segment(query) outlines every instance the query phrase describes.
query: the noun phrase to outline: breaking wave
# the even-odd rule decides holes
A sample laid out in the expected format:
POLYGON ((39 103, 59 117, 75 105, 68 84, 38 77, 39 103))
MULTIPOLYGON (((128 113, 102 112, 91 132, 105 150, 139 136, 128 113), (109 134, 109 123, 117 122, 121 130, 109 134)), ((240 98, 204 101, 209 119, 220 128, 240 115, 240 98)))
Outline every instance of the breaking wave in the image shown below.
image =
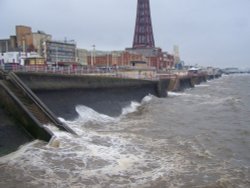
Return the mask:
POLYGON ((211 85, 205 84, 198 84, 200 85, 195 85, 196 88, 202 87, 200 88, 205 87, 209 87, 211 85))
POLYGON ((76 112, 78 113, 78 117, 75 120, 71 121, 65 120, 64 118, 60 117, 59 118, 62 122, 73 125, 84 125, 88 123, 92 123, 105 125, 106 124, 115 123, 119 121, 127 115, 137 111, 140 106, 144 105, 150 101, 151 99, 152 101, 152 97, 150 94, 142 99, 141 103, 135 102, 136 101, 131 101, 129 105, 124 107, 122 110, 122 113, 117 117, 113 117, 103 114, 99 113, 93 109, 89 107, 83 105, 79 105, 75 107, 76 112))
POLYGON ((191 95, 183 92, 168 92, 168 96, 172 97, 179 96, 188 96, 191 95))

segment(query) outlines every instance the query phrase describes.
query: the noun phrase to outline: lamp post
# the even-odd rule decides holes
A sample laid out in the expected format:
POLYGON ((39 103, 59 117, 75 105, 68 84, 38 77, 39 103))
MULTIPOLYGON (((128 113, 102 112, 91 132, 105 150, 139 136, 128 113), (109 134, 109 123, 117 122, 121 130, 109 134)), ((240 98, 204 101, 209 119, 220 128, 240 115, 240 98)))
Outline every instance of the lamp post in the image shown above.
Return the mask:
POLYGON ((91 66, 93 67, 95 63, 95 47, 97 46, 93 45, 92 44, 93 49, 91 55, 91 66))
POLYGON ((93 67, 93 50, 91 50, 91 67, 93 67))
POLYGON ((109 66, 109 52, 107 52, 107 57, 106 62, 107 60, 106 65, 107 70, 109 66))
POLYGON ((58 47, 56 45, 56 68, 58 68, 58 47))

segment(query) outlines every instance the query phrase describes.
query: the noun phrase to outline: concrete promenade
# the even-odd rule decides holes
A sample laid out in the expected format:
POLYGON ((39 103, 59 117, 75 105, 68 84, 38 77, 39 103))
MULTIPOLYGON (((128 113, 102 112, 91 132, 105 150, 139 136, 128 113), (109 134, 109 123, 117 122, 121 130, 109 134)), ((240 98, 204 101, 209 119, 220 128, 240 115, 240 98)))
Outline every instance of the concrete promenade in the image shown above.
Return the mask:
POLYGON ((73 76, 71 75, 86 76, 95 76, 104 78, 105 77, 109 77, 125 79, 131 79, 153 81, 157 81, 165 79, 165 80, 169 80, 169 84, 168 91, 179 91, 186 88, 193 87, 198 84, 204 81, 211 79, 217 78, 221 76, 221 74, 209 74, 205 72, 201 72, 194 74, 190 73, 186 70, 168 70, 164 71, 160 70, 158 71, 154 68, 143 68, 145 69, 133 67, 105 68, 78 67, 74 68, 70 67, 55 67, 31 66, 23 66, 21 67, 13 67, 13 71, 20 73, 20 72, 35 73, 40 73, 60 75, 68 75, 73 76))

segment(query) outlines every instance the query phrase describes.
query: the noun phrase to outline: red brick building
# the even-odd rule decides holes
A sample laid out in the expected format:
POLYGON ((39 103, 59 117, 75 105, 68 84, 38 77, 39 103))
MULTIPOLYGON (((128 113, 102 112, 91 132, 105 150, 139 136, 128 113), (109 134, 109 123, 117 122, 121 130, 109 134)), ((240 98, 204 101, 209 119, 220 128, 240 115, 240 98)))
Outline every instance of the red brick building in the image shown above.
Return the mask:
POLYGON ((175 60, 174 59, 174 55, 169 54, 166 52, 162 52, 160 53, 156 56, 147 57, 149 64, 150 67, 156 67, 158 69, 169 69, 173 67, 174 65, 175 60))
POLYGON ((131 66, 131 62, 137 61, 144 62, 148 63, 148 59, 144 57, 144 56, 140 54, 132 53, 125 51, 113 51, 115 52, 105 53, 107 54, 95 55, 93 54, 88 56, 88 65, 92 65, 93 62, 93 65, 98 67, 115 66, 131 66))
POLYGON ((137 53, 129 51, 114 51, 114 52, 107 53, 109 52, 104 52, 100 54, 94 54, 88 55, 87 60, 89 66, 94 65, 92 66, 99 67, 122 66, 134 66, 134 62, 139 62, 143 63, 148 67, 154 67, 158 69, 168 69, 173 67, 174 65, 175 60, 174 59, 174 55, 168 54, 167 52, 163 52, 159 51, 156 56, 145 57, 144 55, 137 53))

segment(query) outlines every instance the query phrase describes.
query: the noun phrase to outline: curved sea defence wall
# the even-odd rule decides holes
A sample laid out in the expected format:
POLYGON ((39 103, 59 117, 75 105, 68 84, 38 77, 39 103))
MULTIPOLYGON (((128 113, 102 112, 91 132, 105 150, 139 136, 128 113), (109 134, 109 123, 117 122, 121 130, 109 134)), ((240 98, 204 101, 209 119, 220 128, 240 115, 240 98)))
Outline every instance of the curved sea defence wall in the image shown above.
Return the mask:
MULTIPOLYGON (((139 101, 147 95, 151 94, 160 97, 166 97, 169 80, 152 81, 133 79, 128 79, 111 77, 91 76, 62 75, 42 73, 23 73, 10 73, 4 77, 0 85, 1 90, 0 93, 1 98, 0 105, 16 119, 32 137, 48 141, 52 135, 49 130, 44 130, 42 123, 48 120, 42 113, 48 114, 50 107, 57 117, 68 113, 61 113, 66 111, 68 111, 69 117, 73 117, 71 112, 75 112, 75 108, 78 104, 93 106, 99 109, 105 110, 108 107, 116 111, 120 111, 127 103, 125 102, 139 101), (32 93, 35 92, 40 97, 41 101, 32 93), (29 92, 28 94, 23 88, 23 87, 28 88, 29 92), (42 109, 40 103, 44 102, 49 108, 43 105, 42 104, 42 109), (49 109, 44 112, 44 108, 49 109), (38 107, 43 110, 39 111, 38 107), (19 83, 15 81, 19 79, 19 83), (33 96, 29 96, 31 92, 33 96), (34 98, 36 99, 34 104, 34 98), (34 106, 36 103, 38 106, 34 106)), ((70 132, 70 128, 66 127, 66 130, 70 132)))
POLYGON ((35 92, 38 97, 51 109, 56 116, 68 119, 74 119, 78 115, 75 109, 77 105, 84 105, 90 107, 98 112, 113 116, 117 116, 121 114, 123 108, 127 106, 133 101, 139 102, 146 96, 150 94, 159 97, 166 97, 169 79, 165 79, 156 81, 143 80, 102 76, 92 75, 70 75, 35 73, 17 73, 18 77, 31 89, 35 92))
POLYGON ((207 82, 208 77, 206 76, 208 75, 194 75, 196 76, 192 76, 192 82, 194 85, 198 85, 202 83, 203 82, 207 82))
POLYGON ((18 122, 13 120, 10 115, 8 115, 4 109, 0 106, 0 157, 5 155, 16 150, 19 146, 31 141, 32 141, 33 138, 28 134, 27 134, 26 130, 23 129, 18 122))
POLYGON ((167 97, 167 89, 169 82, 167 79, 158 81, 141 80, 137 79, 122 78, 102 76, 88 75, 64 75, 58 74, 36 73, 27 73, 19 72, 21 73, 16 73, 21 80, 33 91, 50 91, 76 89, 103 89, 136 88, 151 88, 147 94, 150 93, 159 97, 167 97))

